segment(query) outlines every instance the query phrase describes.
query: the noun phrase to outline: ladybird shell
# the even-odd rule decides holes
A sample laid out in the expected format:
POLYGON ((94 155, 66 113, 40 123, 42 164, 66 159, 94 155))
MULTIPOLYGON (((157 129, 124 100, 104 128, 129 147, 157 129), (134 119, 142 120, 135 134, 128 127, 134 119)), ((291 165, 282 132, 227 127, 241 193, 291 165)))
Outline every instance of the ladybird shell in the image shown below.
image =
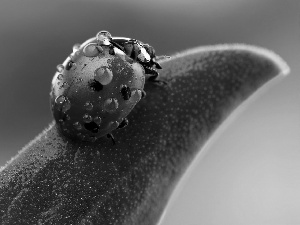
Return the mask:
POLYGON ((94 141, 103 136, 113 131, 131 111, 141 98, 145 80, 145 75, 143 67, 137 62, 133 61, 122 51, 111 46, 102 45, 98 45, 95 37, 85 42, 79 47, 58 67, 59 69, 55 74, 52 81, 52 87, 50 95, 51 107, 54 117, 60 130, 67 136, 73 139, 85 141, 94 141))

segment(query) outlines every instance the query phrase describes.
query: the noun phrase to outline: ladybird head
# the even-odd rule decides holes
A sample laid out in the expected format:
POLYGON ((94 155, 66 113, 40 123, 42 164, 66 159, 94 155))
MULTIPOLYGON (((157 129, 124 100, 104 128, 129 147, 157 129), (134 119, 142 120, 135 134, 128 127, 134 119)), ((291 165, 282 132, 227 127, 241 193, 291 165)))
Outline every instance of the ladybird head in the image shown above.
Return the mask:
POLYGON ((140 64, 129 57, 121 50, 110 44, 111 36, 109 32, 105 31, 101 31, 93 38, 80 45, 73 49, 73 53, 61 65, 57 66, 57 70, 52 81, 51 100, 51 108, 55 119, 60 130, 67 136, 76 139, 87 141, 94 141, 116 129, 119 125, 141 99, 145 80, 145 73, 143 68, 140 64))

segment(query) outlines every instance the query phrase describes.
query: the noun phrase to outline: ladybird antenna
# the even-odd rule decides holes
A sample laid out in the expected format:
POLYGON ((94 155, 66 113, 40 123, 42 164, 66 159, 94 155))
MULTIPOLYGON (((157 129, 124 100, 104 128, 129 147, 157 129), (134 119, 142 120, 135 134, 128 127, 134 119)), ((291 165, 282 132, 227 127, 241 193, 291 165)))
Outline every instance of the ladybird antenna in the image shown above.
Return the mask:
POLYGON ((163 55, 159 55, 161 56, 156 56, 156 58, 154 59, 159 60, 170 59, 171 57, 172 56, 163 55))

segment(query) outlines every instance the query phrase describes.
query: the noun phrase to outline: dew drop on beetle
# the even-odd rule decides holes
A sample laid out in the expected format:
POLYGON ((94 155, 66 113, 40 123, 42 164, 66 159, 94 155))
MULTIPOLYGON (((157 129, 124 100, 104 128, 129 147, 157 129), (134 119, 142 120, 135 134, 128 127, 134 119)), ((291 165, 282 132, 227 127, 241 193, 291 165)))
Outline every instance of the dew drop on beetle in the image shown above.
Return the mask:
POLYGON ((76 130, 81 130, 82 128, 81 124, 79 122, 75 122, 73 125, 76 130))
POLYGON ((57 78, 58 80, 62 80, 63 78, 63 74, 58 74, 57 78))
POLYGON ((65 96, 61 95, 57 97, 56 96, 55 103, 58 104, 62 105, 64 102, 66 98, 65 96))
POLYGON ((57 67, 57 71, 61 73, 63 72, 64 68, 64 67, 62 64, 58 64, 57 67))
POLYGON ((83 49, 83 54, 87 57, 94 57, 98 56, 102 49, 103 52, 103 49, 95 43, 90 43, 86 45, 83 49))
POLYGON ((106 110, 108 112, 115 112, 118 108, 118 104, 119 106, 117 99, 113 98, 111 98, 107 99, 104 103, 104 110, 106 110))
POLYGON ((110 46, 111 44, 110 39, 111 41, 112 37, 111 34, 107 31, 100 31, 98 34, 97 32, 96 39, 99 45, 110 46))
POLYGON ((66 98, 62 105, 62 112, 64 113, 68 111, 71 107, 71 103, 69 99, 66 98))
POLYGON ((106 85, 110 83, 111 82, 113 78, 113 74, 111 70, 106 67, 102 67, 98 68, 95 72, 95 76, 94 79, 101 83, 102 85, 106 85))
POLYGON ((83 117, 83 121, 86 123, 88 123, 92 121, 92 117, 88 114, 84 114, 83 117))
POLYGON ((75 44, 74 44, 72 48, 73 52, 75 52, 79 50, 81 44, 77 43, 75 44))
POLYGON ((97 116, 92 120, 98 125, 100 125, 102 120, 101 121, 101 117, 97 116))
POLYGON ((90 102, 86 102, 84 105, 84 107, 87 108, 85 109, 89 111, 93 109, 93 104, 90 102))

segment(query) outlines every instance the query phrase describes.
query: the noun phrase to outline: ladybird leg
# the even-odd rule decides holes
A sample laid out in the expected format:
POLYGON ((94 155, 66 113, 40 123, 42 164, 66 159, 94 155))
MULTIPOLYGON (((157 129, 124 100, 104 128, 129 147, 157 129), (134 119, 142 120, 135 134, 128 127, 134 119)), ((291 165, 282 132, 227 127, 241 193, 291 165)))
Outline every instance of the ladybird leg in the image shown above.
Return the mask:
POLYGON ((109 137, 112 141, 114 146, 116 143, 114 137, 111 133, 108 133, 107 136, 108 139, 109 137))
POLYGON ((168 82, 161 80, 159 80, 157 79, 158 75, 153 75, 149 77, 148 80, 148 81, 156 83, 162 85, 168 85, 168 82))
POLYGON ((153 63, 156 67, 158 69, 162 69, 161 65, 159 63, 155 61, 153 61, 153 63))
POLYGON ((159 74, 158 73, 156 70, 146 65, 141 63, 142 64, 145 71, 145 74, 148 74, 152 76, 156 76, 154 77, 157 78, 159 74))
POLYGON ((126 127, 129 123, 128 119, 126 118, 124 118, 122 122, 121 122, 117 128, 118 129, 120 129, 126 127))
POLYGON ((159 81, 157 79, 159 74, 157 73, 153 74, 153 72, 150 77, 149 76, 148 81, 155 82, 159 81))
POLYGON ((162 85, 166 85, 169 84, 165 81, 159 80, 157 79, 159 75, 157 71, 153 70, 149 70, 151 71, 150 76, 148 79, 148 81, 157 83, 162 85))

